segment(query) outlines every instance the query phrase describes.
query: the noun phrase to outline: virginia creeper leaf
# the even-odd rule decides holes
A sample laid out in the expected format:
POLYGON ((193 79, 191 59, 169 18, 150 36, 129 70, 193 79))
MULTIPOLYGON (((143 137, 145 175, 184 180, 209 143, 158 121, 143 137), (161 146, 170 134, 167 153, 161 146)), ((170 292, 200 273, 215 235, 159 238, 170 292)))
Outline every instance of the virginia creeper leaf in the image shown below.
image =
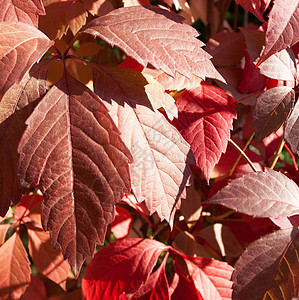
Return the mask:
POLYGON ((146 282, 142 284, 138 290, 134 294, 132 298, 132 300, 154 300, 169 299, 169 287, 166 275, 165 268, 166 264, 167 256, 165 256, 161 264, 157 270, 149 276, 146 282))
POLYGON ((297 101, 293 110, 287 120, 285 128, 284 136, 286 141, 289 145, 291 149, 294 154, 299 155, 299 105, 299 101, 297 101))
POLYGON ((111 224, 111 231, 114 235, 116 239, 121 239, 126 237, 129 233, 132 221, 132 218, 129 212, 125 209, 121 207, 117 206, 116 208, 115 217, 114 221, 111 224))
POLYGON ((189 91, 185 91, 176 102, 180 117, 172 122, 178 129, 189 144, 195 156, 197 165, 202 171, 208 182, 211 174, 214 167, 218 162, 222 153, 225 152, 230 135, 230 129, 232 129, 232 121, 236 117, 235 104, 235 100, 221 89, 203 82, 200 86, 189 91))
POLYGON ((27 127, 20 142, 18 150, 20 154, 18 173, 20 184, 24 186, 29 184, 40 189, 44 196, 42 207, 42 224, 44 229, 50 231, 51 240, 54 247, 61 249, 64 256, 69 262, 76 276, 87 255, 92 256, 96 245, 103 242, 106 231, 106 226, 111 223, 114 217, 114 204, 122 199, 124 192, 130 192, 130 179, 128 165, 131 156, 121 139, 118 131, 104 106, 96 96, 84 85, 69 76, 63 78, 55 85, 51 89, 41 101, 27 121, 27 127))
POLYGON ((280 86, 269 89, 260 95, 257 100, 253 114, 253 126, 255 130, 256 143, 260 142, 267 136, 278 129, 286 119, 289 113, 293 106, 295 98, 295 93, 291 87, 284 86, 280 86))
POLYGON ((31 68, 34 63, 38 61, 52 44, 52 43, 41 31, 30 25, 23 23, 18 23, 2 22, 0 25, 0 79, 0 94, 2 97, 5 93, 12 85, 21 81, 27 71, 31 68))
POLYGON ((136 292, 141 284, 147 281, 154 266, 161 252, 166 250, 170 247, 157 241, 149 239, 125 239, 118 242, 112 243, 108 246, 97 252, 90 264, 85 268, 84 277, 82 281, 82 288, 83 294, 86 299, 104 299, 118 299, 122 292, 128 294, 136 292))
POLYGON ((266 34, 266 43, 265 48, 260 59, 260 63, 272 55, 282 50, 292 46, 299 41, 299 5, 298 0, 292 0, 288 1, 280 0, 276 0, 272 9, 269 15, 269 19, 266 34))
POLYGON ((23 245, 18 233, 14 233, 0 248, 0 267, 1 274, 0 281, 0 295, 1 299, 20 299, 21 296, 25 291, 30 282, 30 273, 31 273, 29 260, 27 256, 27 253, 23 245))
POLYGON ((185 256, 184 258, 190 277, 194 283, 196 288, 201 294, 204 299, 231 299, 232 289, 231 290, 232 282, 230 280, 233 268, 225 262, 220 261, 207 258, 199 257, 185 256))
POLYGON ((38 23, 38 15, 44 15, 45 13, 43 4, 41 0, 29 0, 25 1, 19 0, 1 0, 0 3, 1 10, 0 11, 0 22, 21 22, 29 24, 37 27, 38 23))
POLYGON ((177 15, 160 8, 151 6, 133 6, 131 7, 126 7, 115 10, 108 14, 92 21, 85 26, 82 31, 101 38, 113 46, 118 46, 128 55, 135 59, 142 65, 152 64, 155 68, 160 69, 171 76, 175 76, 176 72, 180 73, 186 77, 191 78, 192 74, 204 79, 207 77, 223 80, 210 61, 211 56, 201 48, 204 44, 195 38, 199 33, 193 28, 185 24, 181 24, 182 18, 177 15))
POLYGON ((16 171, 17 163, 19 156, 17 150, 18 144, 25 129, 25 121, 30 115, 40 99, 46 92, 46 80, 49 61, 44 61, 34 66, 24 77, 20 83, 12 86, 2 99, 0 103, 0 191, 0 215, 4 216, 7 211, 10 204, 16 204, 21 198, 21 189, 19 188, 16 171))
POLYGON ((5 241, 5 239, 7 231, 10 226, 10 224, 1 224, 0 227, 0 247, 5 241))
MULTIPOLYGON (((159 100, 156 89, 152 91, 155 86, 147 85, 147 81, 136 71, 124 68, 100 68, 93 65, 94 71, 94 85, 95 93, 105 102, 114 121, 121 133, 122 138, 132 154, 134 162, 130 166, 130 172, 132 180, 132 188, 139 203, 144 201, 150 213, 157 212, 161 220, 166 219, 171 225, 175 211, 180 205, 180 197, 183 197, 185 186, 189 184, 191 173, 187 163, 194 163, 194 159, 189 146, 178 132, 153 106, 158 107, 159 100)), ((159 99, 163 98, 163 94, 159 99)))
POLYGON ((29 224, 26 224, 29 240, 28 246, 30 255, 37 269, 50 279, 61 286, 65 290, 66 280, 68 276, 69 264, 64 259, 62 255, 61 251, 53 248, 50 242, 50 238, 49 233, 44 231, 29 224))
POLYGON ((236 0, 237 3, 241 5, 245 10, 249 11, 257 17, 260 21, 264 22, 263 13, 266 9, 268 6, 270 2, 270 0, 236 0), (262 5, 263 4, 265 5, 262 5))
POLYGON ((249 245, 236 264, 232 279, 234 281, 233 290, 233 299, 283 299, 291 299, 298 297, 299 273, 299 264, 298 260, 299 250, 299 232, 298 227, 276 231, 261 238, 249 245))
POLYGON ((257 217, 268 217, 279 218, 293 215, 299 213, 299 189, 296 183, 281 173, 270 169, 266 169, 266 172, 260 172, 244 174, 242 178, 239 178, 232 181, 209 200, 204 203, 209 204, 220 204, 226 206, 239 212, 257 217))

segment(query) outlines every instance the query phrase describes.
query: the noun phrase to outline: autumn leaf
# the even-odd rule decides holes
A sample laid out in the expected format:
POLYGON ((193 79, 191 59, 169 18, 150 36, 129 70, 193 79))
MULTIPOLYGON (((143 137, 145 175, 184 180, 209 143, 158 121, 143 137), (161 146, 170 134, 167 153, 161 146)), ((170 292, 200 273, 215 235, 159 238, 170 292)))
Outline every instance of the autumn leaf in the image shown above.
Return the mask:
POLYGON ((129 212, 125 209, 117 205, 115 214, 115 218, 111 224, 111 231, 114 235, 116 239, 121 239, 126 237, 129 233, 132 221, 132 218, 129 212))
POLYGON ((41 0, 27 0, 25 6, 23 0, 2 0, 0 4, 1 5, 0 16, 0 22, 21 22, 29 24, 37 27, 38 23, 38 15, 44 15, 45 13, 43 4, 41 0))
POLYGON ((123 50, 127 55, 132 57, 145 67, 146 65, 151 64, 156 68, 160 69, 171 76, 175 76, 176 72, 180 73, 186 77, 191 78, 192 74, 204 79, 207 77, 223 80, 210 61, 210 55, 201 48, 204 44, 195 38, 199 33, 190 26, 180 23, 183 18, 166 10, 151 6, 135 6, 131 7, 126 7, 115 10, 108 14, 91 21, 81 31, 101 38, 113 46, 117 46, 123 50))
POLYGON ((30 282, 30 263, 25 249, 18 233, 14 233, 0 248, 0 269, 1 273, 0 284, 0 297, 3 299, 20 299, 21 296, 25 291, 30 282))
POLYGON ((239 212, 257 217, 267 217, 280 218, 293 215, 299 213, 299 206, 298 202, 299 196, 299 188, 293 181, 281 173, 267 168, 265 172, 248 173, 243 175, 243 177, 232 181, 209 200, 204 203, 209 204, 220 204, 226 206, 239 212))
POLYGON ((28 242, 29 253, 37 269, 50 279, 61 286, 64 290, 66 287, 66 280, 68 276, 69 264, 64 259, 62 255, 61 251, 53 248, 50 242, 50 238, 49 233, 44 231, 29 224, 26 224, 28 234, 29 244, 28 242))
POLYGON ((241 5, 242 5, 242 7, 256 16, 260 21, 264 22, 263 14, 266 9, 269 5, 271 0, 236 0, 237 3, 241 5))
POLYGON ((156 87, 150 85, 139 72, 123 68, 101 68, 93 65, 94 71, 94 85, 95 93, 104 101, 114 121, 121 133, 122 138, 132 154, 134 162, 130 166, 130 172, 132 180, 132 189, 139 203, 144 201, 151 215, 156 211, 161 220, 166 219, 172 225, 174 214, 176 210, 180 207, 180 199, 184 194, 185 186, 189 184, 191 172, 187 164, 194 163, 193 156, 188 145, 179 133, 156 109, 162 106, 163 94, 157 95, 156 87))
POLYGON ((299 155, 299 144, 298 140, 299 130, 299 117, 298 119, 299 113, 299 102, 297 101, 293 110, 289 116, 286 122, 285 130, 284 135, 286 141, 289 145, 291 149, 294 154, 299 155))
POLYGON ((235 117, 236 119, 235 103, 234 99, 222 90, 214 86, 204 83, 196 88, 189 91, 185 91, 177 101, 176 103, 179 113, 178 119, 172 122, 178 129, 186 140, 190 145, 196 159, 196 164, 202 171, 208 183, 212 171, 214 167, 218 162, 222 153, 225 152, 230 135, 230 129, 232 129, 232 122, 235 117))
POLYGON ((38 61, 52 44, 52 43, 41 31, 30 25, 23 23, 18 23, 2 22, 0 25, 0 59, 1 63, 0 84, 0 95, 3 96, 12 85, 16 83, 19 83, 35 62, 38 61))
POLYGON ((253 114, 253 126, 255 130, 256 143, 260 142, 271 133, 279 128, 286 119, 293 106, 295 99, 295 94, 292 88, 286 86, 282 86, 269 89, 260 95, 257 100, 253 114))
POLYGON ((299 40, 299 4, 297 0, 283 1, 285 0, 276 0, 272 9, 269 15, 269 19, 266 34, 266 43, 265 48, 259 61, 260 63, 272 55, 282 50, 292 46, 296 44, 299 40))
MULTIPOLYGON (((110 244, 97 253, 90 264, 85 268, 84 277, 82 281, 82 288, 83 294, 86 299, 117 299, 123 291, 127 294, 136 292, 139 288, 141 284, 147 281, 154 266, 161 252, 166 250, 170 247, 157 241, 148 239, 126 239, 121 241, 110 244)), ((156 275, 160 275, 158 272, 156 275)))
POLYGON ((0 195, 0 215, 4 216, 8 209, 10 204, 16 204, 21 198, 22 191, 19 186, 18 183, 16 171, 19 155, 17 151, 18 144, 26 127, 25 122, 32 112, 40 99, 46 92, 46 79, 49 60, 35 65, 24 77, 20 83, 12 86, 4 96, 0 103, 0 181, 0 185, 2 192, 0 195))
POLYGON ((114 215, 114 204, 121 200, 124 192, 130 192, 130 179, 128 167, 128 162, 132 157, 120 138, 119 133, 103 104, 88 88, 68 75, 53 86, 39 104, 26 122, 28 125, 20 142, 18 150, 20 154, 18 170, 19 181, 22 186, 30 185, 39 188, 44 195, 42 207, 42 224, 44 229, 49 230, 53 247, 61 249, 64 256, 69 262, 75 275, 79 272, 81 266, 87 255, 92 256, 96 244, 103 243, 107 225, 113 221, 114 215))
POLYGON ((273 299, 290 299, 298 297, 299 271, 298 257, 299 251, 298 227, 288 229, 279 230, 265 236, 250 244, 235 265, 235 270, 232 277, 234 284, 233 299, 262 299, 266 298, 273 299))

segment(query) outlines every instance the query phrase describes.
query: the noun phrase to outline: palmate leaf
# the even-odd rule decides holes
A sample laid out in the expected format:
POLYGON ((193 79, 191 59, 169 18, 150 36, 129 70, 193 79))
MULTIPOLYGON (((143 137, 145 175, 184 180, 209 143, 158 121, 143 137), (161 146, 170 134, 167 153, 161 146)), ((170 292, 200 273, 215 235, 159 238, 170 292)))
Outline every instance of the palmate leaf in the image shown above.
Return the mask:
POLYGON ((198 87, 183 93, 176 103, 179 113, 178 119, 172 122, 178 129, 186 140, 190 145, 196 159, 196 163, 202 171, 207 181, 209 181, 211 173, 214 167, 218 162, 222 153, 225 152, 230 135, 230 129, 232 129, 232 122, 236 115, 236 104, 234 99, 221 89, 203 82, 198 87))
POLYGON ((175 212, 180 206, 180 197, 184 196, 185 186, 189 184, 191 173, 187 163, 194 164, 194 158, 189 146, 180 134, 156 109, 163 106, 163 94, 157 95, 156 87, 149 84, 139 72, 124 68, 101 68, 91 64, 94 71, 94 85, 95 93, 104 101, 114 121, 121 133, 122 138, 132 154, 134 162, 130 166, 130 172, 132 180, 132 189, 139 203, 144 201, 151 215, 156 211, 161 220, 166 219, 172 225, 175 212))
POLYGON ((234 282, 233 289, 233 299, 239 300, 248 299, 264 299, 281 300, 294 299, 298 297, 299 275, 299 263, 298 259, 299 251, 299 231, 298 227, 288 229, 279 230, 265 236, 250 244, 235 265, 235 270, 232 276, 234 282))
POLYGON ((232 181, 209 200, 204 203, 209 204, 220 204, 226 206, 239 212, 257 217, 265 217, 280 218, 297 214, 299 213, 299 189, 296 183, 281 173, 266 168, 266 172, 247 173, 241 178, 236 179, 232 181))
POLYGON ((1 0, 0 3, 1 10, 0 11, 0 22, 21 22, 29 24, 37 27, 38 23, 38 15, 44 15, 45 13, 44 7, 42 1, 43 0, 28 0, 25 2, 21 0, 1 0))
POLYGON ((41 31, 30 25, 19 22, 18 23, 2 22, 0 25, 0 70, 1 68, 0 77, 0 96, 3 96, 8 89, 15 83, 19 83, 35 62, 39 60, 50 46, 53 44, 41 31))
POLYGON ((23 135, 18 148, 20 155, 18 170, 19 181, 22 186, 29 184, 40 189, 44 195, 42 206, 42 222, 44 230, 49 230, 52 243, 55 248, 60 248, 72 267, 73 272, 77 275, 87 255, 92 256, 96 245, 104 241, 107 225, 113 221, 114 215, 114 204, 122 199, 124 193, 130 191, 130 180, 128 162, 132 157, 121 139, 118 131, 104 106, 96 96, 85 86, 68 75, 55 84, 41 101, 27 121, 28 126, 23 135))
POLYGON ((180 23, 183 19, 178 15, 171 13, 166 10, 151 6, 135 6, 131 7, 126 7, 115 10, 108 14, 91 21, 81 31, 101 38, 113 46, 117 46, 145 67, 148 63, 170 75, 175 76, 177 72, 189 78, 193 75, 204 79, 209 77, 225 81, 222 77, 216 70, 210 60, 211 56, 201 48, 204 44, 194 37, 198 36, 198 32, 190 26, 180 23))

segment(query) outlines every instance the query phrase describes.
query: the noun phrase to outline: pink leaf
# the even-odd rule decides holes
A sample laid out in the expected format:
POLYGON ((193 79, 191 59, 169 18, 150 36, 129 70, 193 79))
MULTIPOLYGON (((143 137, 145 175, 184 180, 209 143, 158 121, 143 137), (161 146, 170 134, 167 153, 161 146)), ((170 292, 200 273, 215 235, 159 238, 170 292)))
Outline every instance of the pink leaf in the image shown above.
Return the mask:
POLYGON ((299 188, 293 181, 281 173, 274 171, 270 169, 266 169, 266 172, 247 173, 241 178, 236 179, 232 181, 209 200, 204 203, 209 204, 220 204, 226 206, 239 212, 254 216, 255 217, 270 217, 279 218, 293 215, 299 213, 299 206, 298 202, 299 194, 299 188))
POLYGON ((64 259, 62 255, 61 251, 53 248, 50 242, 50 237, 48 232, 44 232, 43 230, 30 225, 31 224, 26 224, 27 230, 28 230, 29 242, 28 246, 30 255, 37 269, 50 279, 61 286, 65 290, 66 280, 68 276, 69 264, 64 259))
POLYGON ((299 41, 299 5, 298 0, 291 0, 287 1, 283 0, 275 0, 274 5, 269 15, 269 19, 266 34, 266 45, 259 62, 260 63, 272 55, 282 50, 292 46, 299 41))
POLYGON ((299 132, 299 102, 297 101, 293 110, 289 116, 286 123, 284 135, 286 141, 294 154, 299 155, 299 138, 298 140, 299 132))
POLYGON ((250 244, 236 264, 232 279, 234 281, 233 292, 233 299, 239 300, 244 299, 257 299, 272 298, 272 294, 275 299, 292 299, 297 297, 299 280, 298 279, 298 273, 299 265, 298 261, 299 243, 298 227, 290 229, 280 230, 273 233, 269 234, 250 244))
POLYGON ((113 221, 114 215, 114 204, 122 199, 124 192, 130 191, 130 180, 128 162, 132 157, 120 138, 119 133, 103 104, 85 85, 84 85, 69 76, 56 83, 41 101, 27 121, 28 126, 24 133, 19 146, 20 159, 18 168, 19 180, 22 186, 29 184, 40 189, 44 195, 42 207, 42 225, 45 230, 49 230, 53 246, 62 250, 64 257, 68 259, 73 271, 77 275, 87 255, 93 256, 95 245, 104 241, 107 225, 113 221))
POLYGON ((180 23, 183 18, 166 10, 152 6, 131 6, 117 9, 106 15, 98 18, 92 21, 84 27, 82 31, 101 38, 113 46, 119 46, 127 55, 132 57, 145 67, 146 65, 151 64, 156 68, 160 69, 171 76, 175 76, 176 72, 180 73, 186 77, 191 78, 192 74, 204 79, 207 77, 223 80, 210 61, 210 55, 201 48, 204 44, 195 37, 199 34, 196 30, 190 26, 180 23))
POLYGON ((114 235, 116 239, 120 239, 125 238, 128 234, 131 226, 132 220, 132 218, 129 212, 125 209, 121 207, 117 206, 116 208, 115 217, 114 221, 111 224, 111 230, 114 235))
POLYGON ((127 239, 113 243, 98 252, 97 253, 91 262, 86 268, 82 282, 82 290, 85 298, 94 300, 99 299, 103 300, 107 299, 116 299, 124 292, 127 294, 133 293, 138 290, 141 284, 147 281, 154 266, 161 252, 166 250, 170 247, 156 241, 148 239, 127 239))
POLYGON ((19 83, 26 73, 32 66, 36 62, 40 59, 49 47, 53 44, 41 31, 30 25, 23 23, 16 23, 2 22, 0 25, 0 60, 1 64, 0 81, 0 96, 4 95, 7 90, 15 83, 19 83))
POLYGON ((161 220, 166 219, 171 225, 175 212, 180 206, 180 197, 183 197, 185 188, 190 183, 191 172, 187 164, 195 162, 189 146, 180 134, 155 108, 161 107, 161 99, 163 99, 163 94, 159 97, 155 85, 148 84, 139 72, 124 68, 100 68, 93 65, 94 71, 94 86, 95 92, 106 104, 114 121, 117 125, 121 133, 122 138, 132 154, 134 162, 130 166, 130 172, 132 180, 132 189, 139 203, 144 201, 151 215, 156 211, 161 220))
POLYGON ((36 27, 38 26, 38 15, 44 15, 45 13, 43 4, 41 0, 29 0, 25 1, 19 0, 1 0, 0 3, 1 8, 0 13, 0 22, 21 22, 26 23, 32 25, 36 27))
POLYGON ((222 153, 225 152, 230 135, 230 129, 232 129, 232 124, 233 118, 236 118, 235 103, 234 99, 222 90, 214 86, 204 83, 196 88, 189 91, 185 91, 176 103, 179 111, 179 118, 173 122, 190 145, 196 159, 196 164, 202 171, 208 182, 211 174, 214 167, 218 162, 222 153))
POLYGON ((30 282, 30 273, 31 273, 29 260, 27 256, 27 253, 23 245, 18 233, 14 233, 0 248, 0 271, 1 275, 0 282, 0 295, 1 299, 19 299, 25 291, 30 282))

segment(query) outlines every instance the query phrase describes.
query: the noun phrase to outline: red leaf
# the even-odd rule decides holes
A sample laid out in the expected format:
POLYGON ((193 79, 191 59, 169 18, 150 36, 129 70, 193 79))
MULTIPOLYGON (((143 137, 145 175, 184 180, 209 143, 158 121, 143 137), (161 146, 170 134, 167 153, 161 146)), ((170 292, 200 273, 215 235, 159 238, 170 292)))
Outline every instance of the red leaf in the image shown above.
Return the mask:
POLYGON ((134 162, 130 166, 130 172, 132 180, 132 189, 139 203, 144 201, 151 215, 156 211, 161 220, 166 219, 171 225, 175 212, 180 206, 180 197, 184 196, 185 185, 189 185, 191 172, 187 164, 195 162, 189 146, 177 130, 155 109, 162 106, 163 93, 158 94, 155 85, 149 84, 140 73, 133 70, 122 68, 102 68, 93 66, 94 70, 94 86, 95 92, 101 99, 105 101, 112 117, 121 133, 123 139, 132 154, 134 162))
POLYGON ((259 96, 257 100, 253 114, 253 125, 255 132, 256 143, 260 143, 263 139, 279 128, 286 119, 289 113, 293 106, 295 99, 295 93, 292 88, 284 86, 269 89, 259 96))
POLYGON ((282 50, 292 46, 299 41, 299 5, 298 0, 291 0, 287 1, 283 0, 275 0, 274 5, 269 15, 269 19, 266 34, 266 43, 265 48, 259 61, 260 63, 272 55, 282 50))
POLYGON ((29 0, 25 1, 19 0, 2 0, 0 3, 1 7, 0 14, 0 22, 21 22, 29 24, 37 27, 38 23, 38 15, 44 15, 45 13, 43 4, 41 0, 29 0))
MULTIPOLYGON (((25 293, 23 294, 21 299, 24 300, 42 300, 47 299, 47 294, 46 287, 43 281, 37 277, 33 276, 31 276, 31 280, 28 288, 27 288, 25 293)), ((53 300, 55 299, 50 299, 53 300)))
POLYGON ((2 99, 0 103, 0 185, 2 192, 0 195, 0 215, 4 216, 7 211, 10 204, 15 204, 20 200, 22 192, 18 184, 16 170, 19 155, 17 151, 18 144, 26 127, 24 123, 34 109, 40 99, 46 92, 46 85, 47 69, 49 65, 49 60, 35 65, 24 77, 20 83, 12 86, 2 99))
POLYGON ((270 217, 279 218, 293 215, 299 213, 299 206, 298 202, 299 194, 299 188, 295 183, 283 174, 266 168, 266 172, 247 173, 241 178, 236 179, 232 181, 209 200, 204 203, 209 204, 221 204, 237 211, 243 213, 257 217, 270 217))
POLYGON ((128 163, 130 159, 130 154, 120 138, 119 133, 103 104, 86 86, 68 76, 68 79, 62 79, 55 85, 51 89, 41 101, 27 121, 28 126, 19 145, 20 158, 18 170, 20 183, 24 186, 29 184, 40 189, 44 195, 42 207, 42 222, 44 230, 49 230, 53 246, 62 250, 65 258, 69 260, 73 273, 77 275, 83 262, 88 254, 92 257, 96 243, 103 243, 107 225, 112 222, 114 215, 114 204, 122 199, 124 192, 130 191, 130 181, 128 163))
POLYGON ((285 128, 284 136, 286 141, 294 154, 299 155, 299 138, 298 140, 299 132, 299 102, 297 101, 293 110, 287 120, 285 128))
POLYGON ((204 299, 214 299, 212 300, 221 299, 231 299, 232 289, 231 290, 232 282, 230 280, 233 268, 225 262, 214 260, 207 258, 198 257, 184 256, 184 260, 187 266, 190 277, 194 283, 196 288, 201 294, 204 299))
POLYGON ((117 46, 123 50, 127 55, 133 58, 145 67, 148 63, 157 68, 174 77, 177 71, 190 79, 192 74, 204 79, 207 77, 223 80, 221 76, 216 70, 210 60, 210 55, 201 48, 204 44, 195 37, 199 34, 196 30, 190 26, 180 23, 183 18, 166 10, 152 6, 133 6, 131 7, 126 7, 115 10, 108 14, 92 21, 83 28, 83 32, 88 33, 101 38, 113 46, 117 46))
POLYGON ((230 129, 232 129, 232 124, 233 118, 236 118, 235 103, 234 99, 222 90, 214 86, 202 82, 200 86, 192 90, 184 92, 180 98, 176 102, 179 113, 179 118, 173 122, 190 145, 196 159, 196 163, 202 171, 208 182, 211 174, 214 167, 218 162, 222 153, 225 152, 230 135, 230 129))
POLYGON ((53 248, 50 242, 50 237, 48 232, 44 232, 43 230, 30 225, 31 224, 26 224, 27 230, 28 230, 29 242, 28 246, 30 255, 37 269, 50 279, 61 286, 65 290, 66 280, 68 276, 69 264, 64 259, 62 255, 61 251, 53 248))
POLYGON ((30 263, 26 251, 18 234, 19 233, 14 233, 0 248, 0 271, 1 275, 0 282, 0 299, 20 299, 21 296, 25 291, 30 282, 30 263))
POLYGON ((0 95, 4 95, 7 90, 15 83, 19 83, 26 73, 32 66, 35 62, 39 60, 49 47, 53 44, 41 31, 30 25, 23 23, 16 23, 2 22, 0 25, 0 59, 1 63, 0 82, 0 95))
POLYGON ((158 269, 153 273, 150 275, 145 283, 141 285, 137 292, 135 292, 132 298, 132 299, 137 300, 158 300, 169 299, 169 287, 167 279, 165 270, 166 262, 168 255, 166 255, 158 269))
POLYGON ((129 212, 125 209, 121 207, 117 206, 116 208, 115 217, 114 221, 111 224, 111 230, 114 235, 116 239, 121 239, 126 237, 129 233, 132 221, 132 218, 129 212))
POLYGON ((237 3, 243 6, 243 8, 249 11, 255 15, 260 21, 264 22, 263 14, 266 9, 271 1, 272 0, 236 0, 237 3))
POLYGON ((291 299, 298 296, 298 286, 299 282, 298 278, 299 262, 298 264, 299 242, 298 227, 290 229, 280 230, 263 237, 251 244, 249 246, 237 262, 235 268, 232 278, 234 282, 233 299, 263 299, 267 297, 275 299, 291 299))
POLYGON ((82 281, 82 290, 85 298, 94 300, 99 299, 103 300, 108 299, 116 299, 124 292, 127 294, 133 293, 138 290, 141 284, 147 281, 154 266, 161 252, 166 250, 170 247, 156 241, 148 239, 126 239, 121 241, 113 243, 98 252, 97 253, 90 264, 86 267, 83 280, 82 281))

